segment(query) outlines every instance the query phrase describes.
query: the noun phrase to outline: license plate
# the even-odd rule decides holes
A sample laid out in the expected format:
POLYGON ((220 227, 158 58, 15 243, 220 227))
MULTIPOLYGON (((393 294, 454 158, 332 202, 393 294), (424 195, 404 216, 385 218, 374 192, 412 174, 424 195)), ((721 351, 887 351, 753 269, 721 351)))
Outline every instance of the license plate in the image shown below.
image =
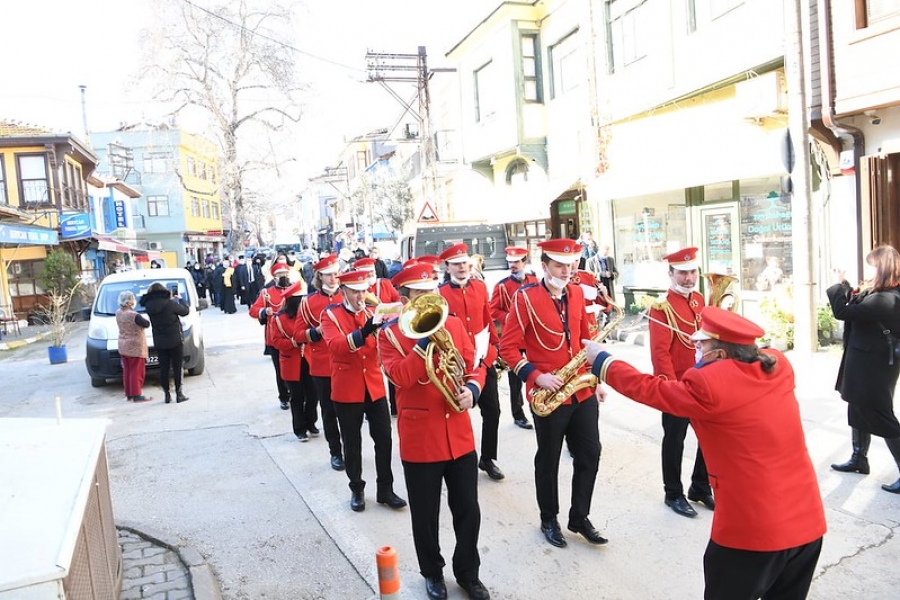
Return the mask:
POLYGON ((151 355, 146 358, 146 364, 149 365, 158 365, 159 361, 159 359, 157 355, 151 355))

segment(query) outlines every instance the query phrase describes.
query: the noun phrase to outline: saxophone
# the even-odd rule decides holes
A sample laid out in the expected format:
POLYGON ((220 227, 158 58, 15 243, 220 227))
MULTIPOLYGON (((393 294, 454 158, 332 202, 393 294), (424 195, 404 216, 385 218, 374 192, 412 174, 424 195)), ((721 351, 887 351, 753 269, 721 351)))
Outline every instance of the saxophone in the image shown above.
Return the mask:
POLYGON ((449 311, 448 303, 444 297, 435 293, 428 293, 417 297, 406 303, 400 313, 398 327, 405 337, 416 340, 426 338, 431 340, 424 352, 426 375, 442 395, 449 406, 456 412, 463 411, 456 400, 456 396, 465 384, 465 361, 454 345, 451 337, 444 327, 449 311), (434 352, 438 352, 438 363, 435 367, 434 352))
MULTIPOLYGON (((544 417, 548 416, 574 394, 583 389, 595 387, 598 383, 597 377, 590 373, 581 373, 586 364, 586 350, 582 349, 579 353, 573 356, 568 363, 552 373, 564 380, 563 386, 556 391, 544 388, 532 388, 529 393, 532 410, 537 416, 544 417)), ((623 319, 625 315, 623 309, 615 304, 607 294, 603 294, 604 300, 614 309, 616 316, 607 323, 591 340, 599 343, 611 334, 623 319)))

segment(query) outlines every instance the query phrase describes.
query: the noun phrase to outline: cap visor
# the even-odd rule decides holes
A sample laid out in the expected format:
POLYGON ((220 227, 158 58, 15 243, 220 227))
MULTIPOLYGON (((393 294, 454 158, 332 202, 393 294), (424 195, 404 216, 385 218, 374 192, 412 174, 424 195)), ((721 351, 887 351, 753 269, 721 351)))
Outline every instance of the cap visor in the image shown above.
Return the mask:
POLYGON ((701 341, 708 340, 713 338, 701 330, 699 330, 691 335, 690 339, 693 341, 701 341))

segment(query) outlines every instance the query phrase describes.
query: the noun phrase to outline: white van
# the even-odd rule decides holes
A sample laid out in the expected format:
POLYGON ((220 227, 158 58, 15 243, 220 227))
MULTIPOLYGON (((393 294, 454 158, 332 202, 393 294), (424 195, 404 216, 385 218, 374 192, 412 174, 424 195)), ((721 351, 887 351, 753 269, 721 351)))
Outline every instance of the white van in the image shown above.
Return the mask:
MULTIPOLYGON (((86 343, 86 366, 93 387, 104 386, 108 379, 122 379, 122 368, 118 348, 118 329, 115 317, 120 292, 132 291, 139 303, 134 309, 142 314, 144 310, 139 301, 153 282, 160 282, 177 294, 183 303, 187 304, 190 310, 189 314, 181 318, 184 334, 184 367, 189 375, 201 375, 205 366, 205 353, 201 320, 199 311, 208 307, 207 299, 199 299, 191 274, 184 268, 161 268, 157 269, 142 269, 107 275, 100 284, 92 308, 86 343)), ((153 347, 152 328, 148 328, 146 332, 149 350, 148 369, 158 368, 158 356, 153 347)))

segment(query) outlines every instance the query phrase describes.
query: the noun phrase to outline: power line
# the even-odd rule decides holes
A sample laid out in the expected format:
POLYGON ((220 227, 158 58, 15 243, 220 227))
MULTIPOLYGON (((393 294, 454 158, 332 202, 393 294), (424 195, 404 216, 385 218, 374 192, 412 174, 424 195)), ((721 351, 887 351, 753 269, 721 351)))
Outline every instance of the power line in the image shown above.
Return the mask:
POLYGON ((282 41, 267 36, 258 32, 248 29, 242 25, 224 17, 196 4, 190 0, 181 0, 185 3, 211 16, 247 33, 274 43, 304 56, 346 69, 360 73, 366 72, 364 70, 354 67, 302 50, 282 41))

